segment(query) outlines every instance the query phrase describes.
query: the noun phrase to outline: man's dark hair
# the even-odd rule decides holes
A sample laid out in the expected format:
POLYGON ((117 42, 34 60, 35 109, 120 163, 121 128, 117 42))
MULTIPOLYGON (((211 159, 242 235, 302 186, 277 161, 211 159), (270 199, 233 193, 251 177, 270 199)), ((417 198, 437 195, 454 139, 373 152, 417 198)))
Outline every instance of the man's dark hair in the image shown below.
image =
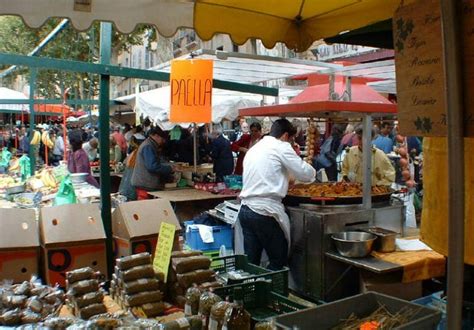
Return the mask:
POLYGON ((255 128, 260 131, 262 130, 261 124, 257 122, 255 122, 250 125, 250 129, 255 128))
POLYGON ((82 132, 79 130, 72 130, 74 131, 70 131, 68 138, 69 138, 69 142, 72 148, 73 153, 74 152, 82 148, 82 141, 83 143, 82 132))
POLYGON ((278 139, 283 135, 288 132, 288 136, 291 137, 295 135, 297 131, 295 127, 286 119, 277 119, 273 124, 270 131, 269 135, 278 139))
POLYGON ((153 127, 149 130, 148 135, 150 136, 157 135, 163 138, 163 139, 167 139, 168 137, 168 133, 164 131, 158 127, 153 127))
POLYGON ((384 128, 388 126, 389 128, 391 125, 391 123, 386 121, 385 121, 381 123, 381 128, 384 128))

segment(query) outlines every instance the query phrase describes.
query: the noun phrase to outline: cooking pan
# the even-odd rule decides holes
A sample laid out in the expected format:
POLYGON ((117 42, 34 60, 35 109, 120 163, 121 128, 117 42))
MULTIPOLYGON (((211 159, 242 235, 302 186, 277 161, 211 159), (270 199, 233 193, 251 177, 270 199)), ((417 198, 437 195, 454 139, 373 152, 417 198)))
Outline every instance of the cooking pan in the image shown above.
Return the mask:
MULTIPOLYGON (((326 197, 319 197, 307 196, 293 195, 289 194, 284 198, 283 203, 288 206, 296 206, 302 203, 318 204, 331 205, 343 205, 358 204, 362 204, 363 200, 363 196, 348 196, 326 197)), ((390 197, 395 191, 391 191, 386 193, 380 194, 372 194, 372 203, 390 202, 390 197)), ((324 183, 311 184, 314 185, 321 185, 324 183)))

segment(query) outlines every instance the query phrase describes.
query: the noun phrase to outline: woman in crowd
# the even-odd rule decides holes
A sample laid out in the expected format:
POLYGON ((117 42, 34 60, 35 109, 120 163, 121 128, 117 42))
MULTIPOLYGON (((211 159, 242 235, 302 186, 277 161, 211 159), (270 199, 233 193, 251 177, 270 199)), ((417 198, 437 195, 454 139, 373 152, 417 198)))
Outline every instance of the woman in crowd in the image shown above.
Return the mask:
POLYGON ((68 171, 71 173, 88 173, 87 180, 88 183, 96 187, 100 187, 98 183, 92 175, 88 157, 87 153, 82 149, 82 132, 76 130, 69 133, 69 143, 71 148, 71 152, 68 156, 68 171))
POLYGON ((238 175, 242 175, 243 171, 243 161, 246 154, 248 150, 260 140, 262 135, 262 128, 259 122, 255 122, 250 125, 250 134, 243 134, 240 139, 231 144, 231 148, 233 152, 238 152, 238 156, 235 169, 234 174, 238 175))

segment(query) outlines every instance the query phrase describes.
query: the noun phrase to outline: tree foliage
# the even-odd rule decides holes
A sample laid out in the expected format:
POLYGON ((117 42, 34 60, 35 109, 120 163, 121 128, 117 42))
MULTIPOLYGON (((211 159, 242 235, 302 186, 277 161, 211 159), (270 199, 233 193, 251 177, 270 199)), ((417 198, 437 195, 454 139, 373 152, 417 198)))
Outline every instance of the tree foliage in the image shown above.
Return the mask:
MULTIPOLYGON (((94 23, 88 31, 83 32, 77 31, 69 24, 35 56, 90 62, 97 62, 99 57, 99 47, 100 23, 94 23)), ((47 98, 61 98, 62 92, 65 88, 71 88, 71 96, 78 99, 86 99, 98 94, 98 76, 85 73, 63 72, 56 70, 40 70, 38 73, 36 95, 47 98)), ((61 19, 50 19, 38 29, 33 29, 26 26, 20 18, 15 16, 0 16, 0 52, 26 55, 31 51, 60 23, 61 19)), ((117 54, 131 46, 141 44, 145 41, 149 45, 154 41, 158 41, 158 36, 153 26, 139 25, 133 33, 127 35, 119 33, 114 29, 112 41, 113 53, 117 54)), ((17 69, 3 79, 3 84, 8 85, 19 75, 29 76, 28 68, 21 67, 17 69)), ((8 66, 0 66, 0 70, 5 70, 8 66)))

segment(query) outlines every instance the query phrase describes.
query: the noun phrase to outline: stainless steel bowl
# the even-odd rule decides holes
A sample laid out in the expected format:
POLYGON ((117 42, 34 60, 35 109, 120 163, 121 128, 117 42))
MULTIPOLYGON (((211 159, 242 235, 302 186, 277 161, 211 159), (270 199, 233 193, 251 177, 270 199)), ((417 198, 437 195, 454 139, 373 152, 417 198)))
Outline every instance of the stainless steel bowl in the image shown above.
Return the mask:
POLYGON ((7 189, 6 187, 6 192, 9 196, 10 195, 21 193, 25 191, 25 184, 23 183, 24 184, 20 184, 8 187, 7 189))
POLYGON ((361 232, 341 232, 332 235, 332 239, 334 240, 336 247, 338 251, 342 256, 354 258, 358 258, 365 257, 371 253, 372 251, 373 244, 377 237, 371 233, 361 232))
POLYGON ((380 252, 389 253, 387 252, 392 252, 396 250, 396 239, 397 233, 393 231, 378 227, 371 227, 364 230, 369 233, 376 235, 377 239, 374 244, 374 250, 380 252))
POLYGON ((86 182, 86 181, 88 174, 89 173, 72 173, 74 174, 70 174, 71 182, 74 184, 78 184, 86 182))

